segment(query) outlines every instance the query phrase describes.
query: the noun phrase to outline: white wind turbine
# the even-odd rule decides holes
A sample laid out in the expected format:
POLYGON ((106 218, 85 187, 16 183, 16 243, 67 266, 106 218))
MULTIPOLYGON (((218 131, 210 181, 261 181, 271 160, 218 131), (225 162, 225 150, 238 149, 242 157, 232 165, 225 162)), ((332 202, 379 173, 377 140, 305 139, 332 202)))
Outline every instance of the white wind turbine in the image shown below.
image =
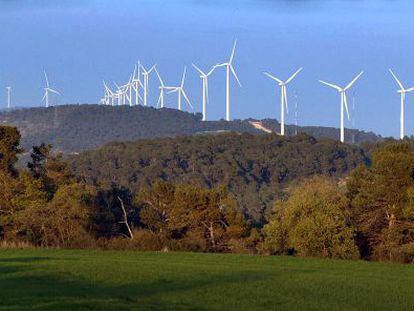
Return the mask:
POLYGON ((43 99, 44 103, 45 101, 45 106, 48 107, 49 107, 50 102, 49 101, 49 97, 50 93, 55 93, 53 94, 62 95, 59 92, 51 88, 50 87, 47 75, 45 71, 44 70, 44 74, 46 83, 46 87, 44 87, 44 91, 45 91, 43 99))
POLYGON ((400 124, 400 139, 403 139, 404 137, 404 105, 406 93, 408 93, 414 91, 414 87, 413 87, 406 89, 405 89, 403 85, 390 68, 389 70, 390 72, 393 77, 401 89, 396 92, 400 93, 401 97, 401 105, 400 124))
POLYGON ((6 88, 7 92, 7 108, 10 109, 11 107, 11 88, 12 90, 11 86, 7 86, 6 88))
POLYGON ((206 106, 209 101, 208 88, 208 77, 212 74, 216 67, 217 66, 213 66, 213 68, 207 73, 204 72, 198 67, 194 64, 191 65, 200 73, 200 77, 202 80, 202 121, 206 121, 206 106))
POLYGON ((216 67, 226 67, 226 121, 230 121, 230 70, 237 81, 241 88, 241 84, 239 80, 232 64, 234 57, 236 47, 237 43, 237 40, 235 40, 230 58, 228 62, 217 65, 216 67))
POLYGON ((184 89, 184 85, 186 74, 186 67, 184 67, 184 69, 180 86, 176 87, 165 87, 166 90, 169 90, 168 94, 172 93, 177 92, 178 96, 178 110, 182 110, 182 104, 181 106, 182 98, 183 96, 184 98, 190 107, 193 108, 193 107, 184 89))
POLYGON ((135 94, 135 105, 139 105, 139 101, 143 99, 142 98, 140 95, 140 90, 141 86, 143 89, 143 85, 141 81, 141 66, 139 60, 137 65, 135 65, 133 74, 131 82, 133 90, 134 90, 135 94))
POLYGON ((319 82, 335 89, 340 93, 341 99, 341 110, 340 131, 340 140, 343 144, 344 140, 344 107, 345 107, 347 113, 348 119, 349 121, 349 111, 347 102, 346 91, 350 89, 354 83, 358 80, 363 73, 363 71, 361 71, 346 87, 342 88, 336 85, 320 80, 319 81, 319 82))
POLYGON ((263 73, 271 79, 277 82, 281 89, 281 133, 282 137, 285 133, 285 107, 288 114, 287 92, 286 87, 286 85, 289 83, 301 72, 303 68, 300 68, 290 77, 285 81, 283 81, 277 78, 271 74, 267 72, 263 73))
POLYGON ((105 81, 103 81, 104 86, 105 90, 104 101, 106 105, 110 105, 113 106, 114 104, 115 95, 112 91, 107 85, 105 81))
MULTIPOLYGON (((131 74, 131 76, 128 83, 125 84, 120 86, 115 82, 114 83, 118 90, 117 93, 120 99, 121 103, 121 105, 126 105, 127 100, 129 104, 129 106, 132 106, 132 81, 133 77, 131 74)), ((119 100, 118 103, 119 105, 119 100)))
POLYGON ((117 100, 117 104, 118 106, 125 105, 125 92, 126 92, 123 87, 119 86, 116 82, 113 82, 117 89, 115 93, 114 92, 114 96, 117 100))
POLYGON ((143 84, 144 96, 143 103, 144 101, 144 106, 147 106, 147 100, 149 92, 149 76, 153 70, 154 70, 156 65, 154 65, 148 70, 141 64, 140 64, 142 71, 142 75, 144 79, 143 84))

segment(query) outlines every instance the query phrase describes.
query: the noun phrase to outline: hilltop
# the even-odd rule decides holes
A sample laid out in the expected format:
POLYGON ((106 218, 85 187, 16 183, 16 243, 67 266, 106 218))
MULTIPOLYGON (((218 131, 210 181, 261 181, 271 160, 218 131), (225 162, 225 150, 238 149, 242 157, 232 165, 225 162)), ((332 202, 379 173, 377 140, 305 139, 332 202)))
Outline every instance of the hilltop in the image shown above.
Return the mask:
MULTIPOLYGON (((9 111, 0 111, 0 124, 17 126, 22 135, 22 146, 29 151, 33 145, 37 145, 43 142, 52 144, 56 150, 68 153, 78 152, 99 147, 111 141, 128 141, 160 137, 172 137, 184 135, 208 134, 226 131, 232 131, 241 133, 262 134, 268 134, 268 132, 279 132, 280 126, 279 122, 274 119, 255 120, 251 119, 227 122, 223 120, 202 122, 200 113, 193 114, 168 108, 158 109, 140 106, 133 107, 125 106, 74 105, 65 105, 46 108, 42 107, 17 109, 9 111)), ((327 127, 303 127, 287 126, 287 135, 293 135, 297 132, 306 133, 318 139, 323 138, 337 139, 339 135, 339 129, 327 127)), ((346 130, 346 141, 353 141, 357 144, 363 142, 376 142, 382 138, 374 133, 355 130, 346 130)))

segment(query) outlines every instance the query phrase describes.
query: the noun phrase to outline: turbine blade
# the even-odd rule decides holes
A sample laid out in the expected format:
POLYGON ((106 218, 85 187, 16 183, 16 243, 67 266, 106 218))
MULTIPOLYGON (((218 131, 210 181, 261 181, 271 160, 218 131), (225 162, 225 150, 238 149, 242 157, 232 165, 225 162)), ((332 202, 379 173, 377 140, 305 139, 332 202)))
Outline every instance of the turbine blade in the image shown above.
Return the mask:
POLYGON ((184 89, 181 88, 180 90, 182 94, 186 101, 193 110, 193 107, 187 95, 184 90, 184 89))
POLYGON ((194 64, 191 65, 202 75, 205 75, 205 73, 198 67, 194 64))
POLYGON ((231 55, 229 62, 231 64, 233 60, 235 53, 237 42, 237 38, 234 42, 234 43, 231 55))
POLYGON ((49 87, 49 91, 58 95, 61 95, 59 92, 53 89, 50 89, 49 87))
POLYGON ((211 70, 206 74, 207 77, 211 75, 214 71, 216 68, 216 66, 213 66, 211 70))
POLYGON ((404 86, 403 85, 400 81, 396 76, 392 70, 390 68, 389 70, 390 72, 393 77, 399 86, 401 90, 404 90, 404 86))
POLYGON ((414 87, 412 87, 408 89, 407 88, 406 92, 410 92, 414 91, 414 87))
POLYGON ((350 119, 349 110, 348 106, 346 93, 344 91, 344 103, 348 119, 349 121, 350 119))
POLYGON ((44 69, 44 74, 46 82, 47 87, 49 88, 49 81, 45 70, 44 69))
POLYGON ((232 72, 232 73, 236 79, 240 87, 242 87, 241 82, 240 84, 239 78, 238 78, 236 73, 232 65, 230 63, 230 68, 232 72))
POLYGON ((132 80, 135 80, 136 73, 137 67, 137 65, 135 64, 132 76, 132 80))
POLYGON ((320 80, 319 81, 319 82, 335 89, 339 91, 342 91, 342 88, 336 85, 320 80))
POLYGON ((302 68, 299 69, 284 83, 287 84, 293 80, 296 76, 298 74, 304 69, 302 68))
POLYGON ((289 113, 288 109, 288 105, 287 96, 286 86, 284 85, 283 87, 284 99, 286 110, 287 115, 289 113))
POLYGON ((361 77, 364 72, 362 71, 344 88, 345 91, 352 87, 353 84, 361 77))
POLYGON ((283 81, 282 81, 274 76, 267 72, 262 72, 271 79, 276 81, 281 84, 283 84, 283 81))
POLYGON ((161 86, 165 87, 164 86, 164 83, 156 67, 155 70, 155 71, 160 82, 161 86))
POLYGON ((156 64, 154 64, 150 69, 150 70, 146 72, 149 74, 155 69, 156 69, 156 64))
POLYGON ((177 89, 173 89, 169 91, 168 90, 167 94, 171 94, 176 92, 179 90, 177 89))
POLYGON ((185 80, 186 74, 186 70, 187 70, 185 65, 184 69, 181 82, 181 88, 183 88, 185 80))

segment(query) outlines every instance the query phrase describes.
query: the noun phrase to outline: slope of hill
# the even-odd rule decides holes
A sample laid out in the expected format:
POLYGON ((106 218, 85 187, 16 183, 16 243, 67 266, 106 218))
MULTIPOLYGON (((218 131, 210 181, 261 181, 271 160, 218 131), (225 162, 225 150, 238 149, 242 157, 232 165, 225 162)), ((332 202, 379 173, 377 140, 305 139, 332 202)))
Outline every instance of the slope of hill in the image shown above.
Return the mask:
MULTIPOLYGON (((276 132, 280 131, 280 125, 276 119, 266 119, 254 124, 250 123, 257 121, 252 119, 227 122, 222 120, 202 122, 200 114, 192 114, 168 108, 158 109, 140 106, 136 107, 122 106, 118 107, 91 105, 66 105, 47 108, 28 108, 0 112, 0 124, 17 126, 22 134, 22 145, 26 150, 43 142, 53 144, 55 150, 66 152, 77 152, 101 146, 107 142, 116 141, 124 141, 160 137, 170 137, 222 131, 248 132, 254 134, 266 134, 263 128, 276 132)), ((328 138, 337 139, 339 135, 338 129, 325 127, 299 127, 296 131, 306 133, 317 138, 328 138)), ((346 130, 348 143, 355 137, 355 143, 377 141, 382 138, 374 134, 355 130, 346 130)), ((294 126, 287 126, 286 132, 289 136, 295 134, 296 130, 294 126)))
POLYGON ((91 184, 106 186, 113 184, 129 189, 132 193, 159 180, 193 184, 205 187, 224 185, 235 195, 241 209, 256 222, 261 223, 263 217, 272 205, 276 197, 283 195, 283 189, 292 182, 317 174, 340 177, 368 160, 361 148, 329 140, 317 140, 305 134, 285 138, 275 134, 262 135, 238 134, 233 132, 219 135, 200 135, 172 138, 151 139, 125 143, 113 142, 101 148, 70 156, 69 161, 73 172, 81 179, 91 184))

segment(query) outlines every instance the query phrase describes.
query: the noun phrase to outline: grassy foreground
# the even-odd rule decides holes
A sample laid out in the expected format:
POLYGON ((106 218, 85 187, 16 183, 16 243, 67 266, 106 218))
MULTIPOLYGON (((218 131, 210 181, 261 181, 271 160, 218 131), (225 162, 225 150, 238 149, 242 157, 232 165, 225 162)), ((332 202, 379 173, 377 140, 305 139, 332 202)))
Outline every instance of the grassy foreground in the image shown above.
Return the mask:
POLYGON ((108 251, 37 250, 0 250, 0 310, 32 309, 65 310, 71 309, 122 310, 286 310, 298 309, 319 310, 396 310, 410 309, 414 304, 414 266, 376 263, 278 257, 177 253, 152 253, 108 251))

